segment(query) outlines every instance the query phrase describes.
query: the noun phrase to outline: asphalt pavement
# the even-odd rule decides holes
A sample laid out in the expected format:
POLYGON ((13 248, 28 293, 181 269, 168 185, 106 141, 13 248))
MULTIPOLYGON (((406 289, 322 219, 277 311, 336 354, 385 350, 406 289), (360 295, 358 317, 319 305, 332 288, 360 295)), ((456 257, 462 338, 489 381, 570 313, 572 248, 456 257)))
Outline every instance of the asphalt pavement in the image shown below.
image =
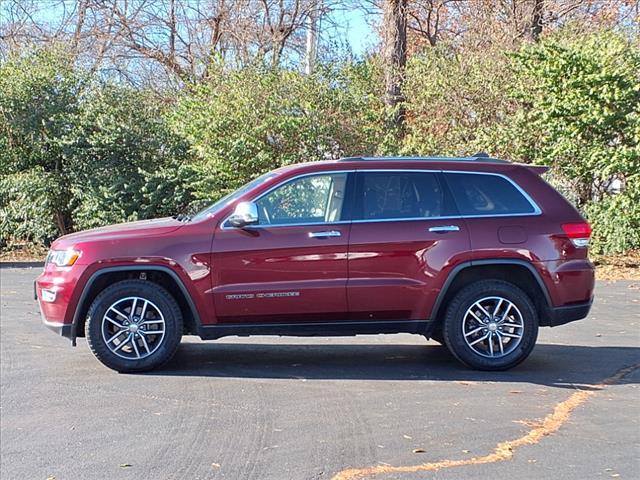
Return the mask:
POLYGON ((75 348, 42 325, 31 285, 38 268, 0 268, 0 479, 154 479, 294 479, 539 479, 640 478, 640 351, 640 282, 597 282, 596 302, 588 319, 552 329, 542 328, 535 350, 526 362, 511 371, 498 373, 478 372, 461 367, 439 344, 411 334, 328 338, 231 337, 208 343, 186 336, 175 358, 164 369, 145 374, 119 374, 105 368, 91 354, 83 338, 75 348))

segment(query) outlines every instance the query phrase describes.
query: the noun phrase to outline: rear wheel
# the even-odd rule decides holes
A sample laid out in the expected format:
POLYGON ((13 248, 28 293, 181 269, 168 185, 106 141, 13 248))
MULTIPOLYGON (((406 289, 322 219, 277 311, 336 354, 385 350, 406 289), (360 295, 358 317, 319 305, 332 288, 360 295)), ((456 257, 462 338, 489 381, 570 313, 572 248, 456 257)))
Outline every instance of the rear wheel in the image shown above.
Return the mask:
POLYGON ((476 369, 487 370, 504 370, 514 367, 528 357, 536 342, 538 331, 538 320, 535 308, 530 298, 516 286, 507 282, 496 280, 476 282, 460 290, 449 304, 444 321, 443 335, 446 345, 456 358, 466 365, 476 369))
POLYGON ((183 321, 180 309, 175 300, 165 289, 151 282, 140 280, 125 280, 109 286, 96 297, 89 309, 85 332, 90 349, 99 360, 109 368, 122 372, 136 372, 150 370, 167 362, 174 354, 180 342, 183 329, 183 321))

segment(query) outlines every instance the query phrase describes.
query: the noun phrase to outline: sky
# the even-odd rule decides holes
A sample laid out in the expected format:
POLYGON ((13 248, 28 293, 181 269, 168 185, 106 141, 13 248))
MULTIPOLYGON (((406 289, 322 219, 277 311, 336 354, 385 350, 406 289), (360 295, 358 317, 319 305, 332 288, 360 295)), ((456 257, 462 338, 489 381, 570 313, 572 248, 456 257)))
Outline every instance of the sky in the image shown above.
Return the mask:
POLYGON ((378 41, 377 34, 372 27, 376 20, 375 16, 366 13, 359 9, 350 9, 346 10, 338 10, 331 13, 332 19, 337 25, 340 25, 339 34, 344 37, 346 41, 349 45, 354 55, 361 56, 377 44, 378 41))

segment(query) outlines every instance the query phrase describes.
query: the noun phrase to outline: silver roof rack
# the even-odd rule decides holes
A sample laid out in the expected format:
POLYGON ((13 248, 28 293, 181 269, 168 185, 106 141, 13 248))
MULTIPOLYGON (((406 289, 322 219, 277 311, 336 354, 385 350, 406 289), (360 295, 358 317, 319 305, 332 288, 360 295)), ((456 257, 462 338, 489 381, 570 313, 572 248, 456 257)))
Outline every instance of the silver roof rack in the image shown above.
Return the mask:
POLYGON ((476 161, 480 162, 497 163, 509 163, 508 161, 494 158, 483 152, 480 152, 470 157, 426 157, 396 156, 364 157, 348 157, 342 158, 338 161, 405 161, 428 162, 472 162, 476 161))

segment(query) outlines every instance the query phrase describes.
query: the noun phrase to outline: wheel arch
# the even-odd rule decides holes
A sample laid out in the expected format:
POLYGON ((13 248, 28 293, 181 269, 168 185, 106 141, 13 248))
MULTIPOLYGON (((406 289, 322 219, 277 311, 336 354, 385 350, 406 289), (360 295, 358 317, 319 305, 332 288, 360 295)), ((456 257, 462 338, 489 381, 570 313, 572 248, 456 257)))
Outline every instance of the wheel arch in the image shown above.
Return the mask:
POLYGON ((183 317, 185 333, 198 333, 200 326, 200 318, 196 307, 185 285, 176 272, 165 266, 155 265, 131 266, 122 266, 106 267, 98 270, 91 275, 84 286, 74 313, 70 337, 75 346, 77 337, 84 337, 84 326, 88 310, 95 297, 107 286, 122 280, 133 279, 143 279, 155 283, 169 291, 179 305, 183 317))
POLYGON ((439 293, 431 313, 431 317, 436 325, 441 323, 448 303, 458 291, 467 285, 483 279, 497 279, 506 281, 522 289, 530 298, 534 304, 538 313, 541 327, 545 325, 545 320, 549 315, 552 305, 550 294, 539 273, 534 266, 524 260, 512 259, 485 259, 465 262, 458 265, 451 271, 439 293))

